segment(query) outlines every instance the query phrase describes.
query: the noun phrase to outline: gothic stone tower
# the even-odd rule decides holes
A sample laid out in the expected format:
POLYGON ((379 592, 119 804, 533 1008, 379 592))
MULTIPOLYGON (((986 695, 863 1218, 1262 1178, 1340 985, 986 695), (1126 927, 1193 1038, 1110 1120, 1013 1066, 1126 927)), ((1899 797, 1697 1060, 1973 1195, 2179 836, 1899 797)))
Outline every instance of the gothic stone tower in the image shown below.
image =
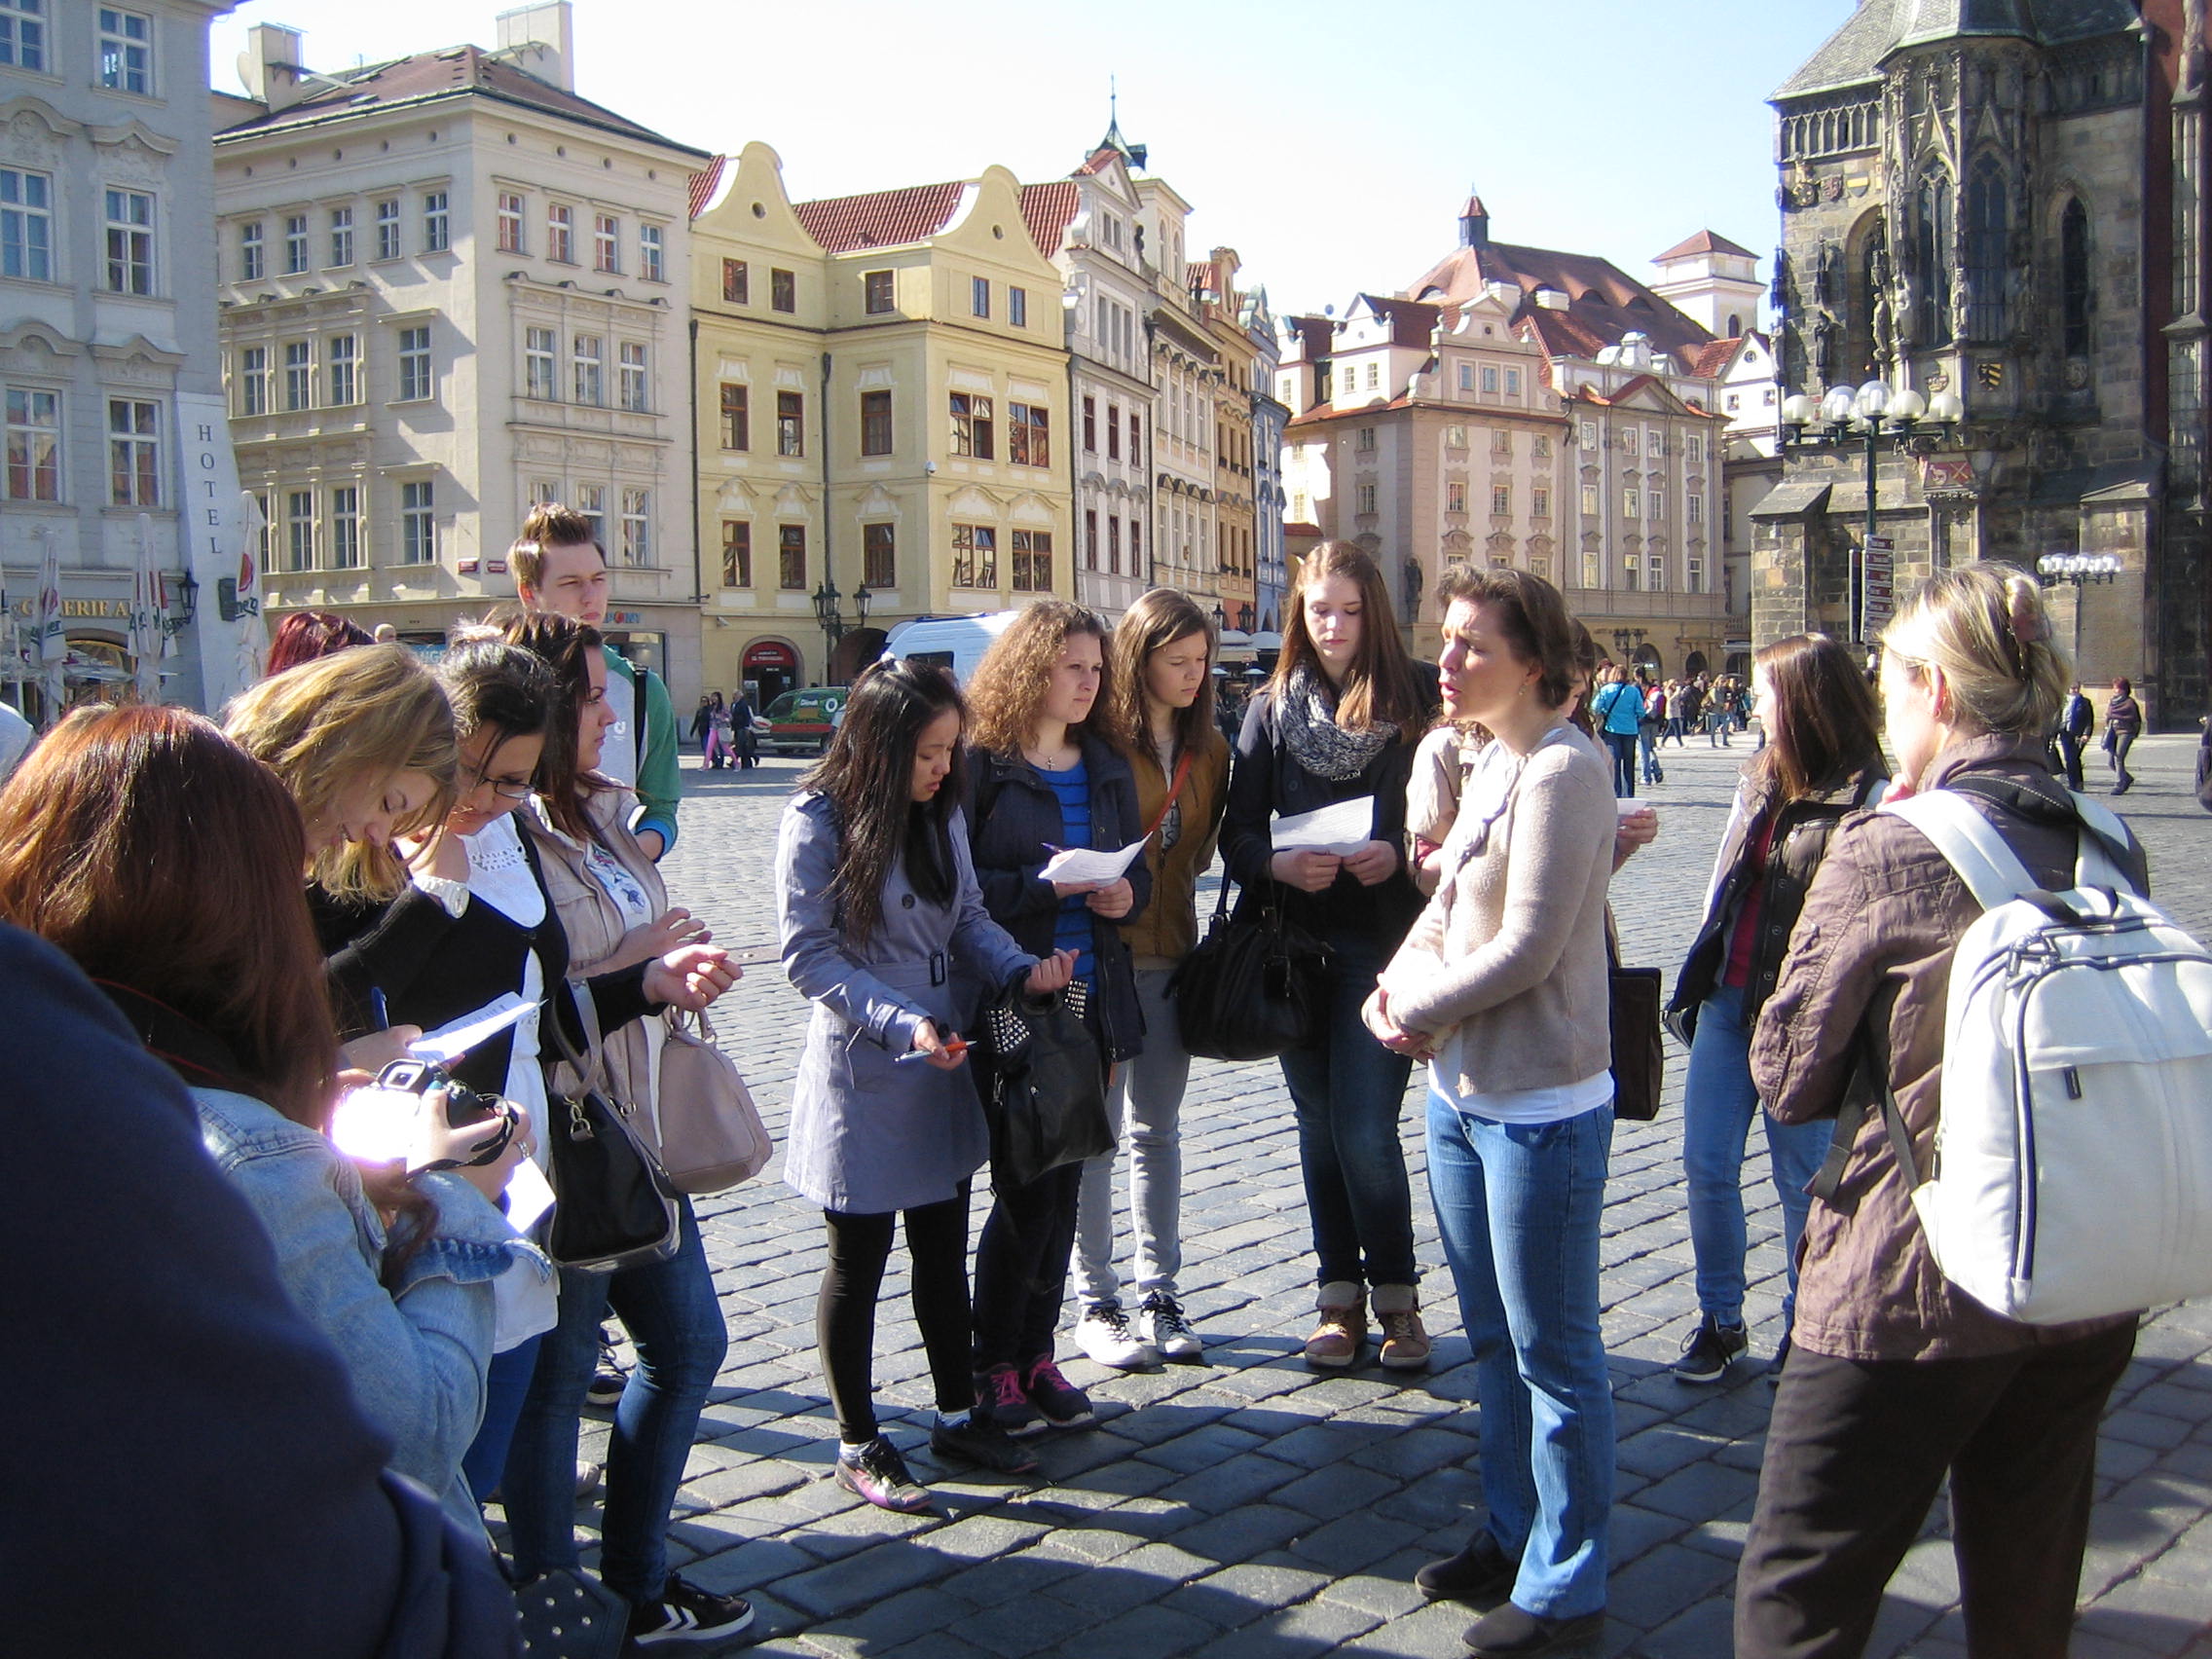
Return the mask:
MULTIPOLYGON (((1866 0, 1776 95, 1783 239, 1775 279, 1776 340, 1786 390, 1812 394, 1876 378, 1928 394, 1954 389, 1968 408, 1962 427, 1879 447, 1877 532, 1893 540, 1900 593, 1933 570, 1978 557, 2033 566, 2047 552, 2112 552, 2122 561, 2116 584, 2052 593, 2058 624, 2089 681, 2124 673, 2150 684, 2153 719, 2167 724, 2203 708, 2203 564, 2185 544, 2167 559, 2166 326, 2174 316, 2164 258, 2172 210, 2166 118, 2153 81, 2161 30, 2129 0, 1866 0)), ((1863 444, 1791 453, 1782 486, 1755 510, 1752 637, 1759 643, 1813 627, 1847 637, 1850 562, 1864 521, 1863 444)))

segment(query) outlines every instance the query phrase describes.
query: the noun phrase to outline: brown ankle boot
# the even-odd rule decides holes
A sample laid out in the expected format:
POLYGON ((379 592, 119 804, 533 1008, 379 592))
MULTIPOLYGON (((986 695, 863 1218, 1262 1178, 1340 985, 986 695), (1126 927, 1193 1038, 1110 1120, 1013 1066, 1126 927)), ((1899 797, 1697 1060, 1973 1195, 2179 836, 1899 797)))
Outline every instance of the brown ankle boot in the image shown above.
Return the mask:
POLYGON ((1304 1358, 1310 1368, 1345 1369, 1358 1360, 1368 1333, 1363 1288, 1352 1281, 1331 1281, 1320 1286, 1317 1301, 1320 1321, 1304 1347, 1304 1358))
POLYGON ((1385 1368, 1408 1370, 1425 1367, 1431 1358, 1431 1345, 1420 1318, 1416 1288, 1408 1285, 1377 1285, 1372 1291, 1372 1304, 1383 1339, 1378 1358, 1385 1368))

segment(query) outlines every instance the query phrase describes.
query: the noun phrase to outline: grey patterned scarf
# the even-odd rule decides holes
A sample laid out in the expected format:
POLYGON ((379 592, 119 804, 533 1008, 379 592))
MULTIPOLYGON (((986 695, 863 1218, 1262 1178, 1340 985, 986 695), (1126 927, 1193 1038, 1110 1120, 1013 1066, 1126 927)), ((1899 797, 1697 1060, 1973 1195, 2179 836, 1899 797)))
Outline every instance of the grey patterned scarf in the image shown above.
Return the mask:
POLYGON ((1398 732, 1395 722, 1378 722, 1361 731, 1345 730, 1335 719, 1337 695, 1324 677, 1308 665, 1294 671, 1277 711, 1277 729, 1292 757, 1309 774, 1338 783, 1358 777, 1398 732))

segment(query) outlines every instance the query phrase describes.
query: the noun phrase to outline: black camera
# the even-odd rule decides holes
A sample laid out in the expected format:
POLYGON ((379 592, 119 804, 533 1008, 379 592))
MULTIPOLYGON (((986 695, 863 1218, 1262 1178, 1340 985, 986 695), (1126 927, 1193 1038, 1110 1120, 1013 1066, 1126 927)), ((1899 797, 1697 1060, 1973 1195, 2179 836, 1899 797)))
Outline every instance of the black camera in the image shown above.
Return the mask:
POLYGON ((500 1099, 459 1085, 445 1069, 431 1062, 404 1058, 387 1065, 377 1077, 377 1087, 422 1095, 441 1087, 447 1090, 447 1123, 456 1128, 500 1116, 500 1099))

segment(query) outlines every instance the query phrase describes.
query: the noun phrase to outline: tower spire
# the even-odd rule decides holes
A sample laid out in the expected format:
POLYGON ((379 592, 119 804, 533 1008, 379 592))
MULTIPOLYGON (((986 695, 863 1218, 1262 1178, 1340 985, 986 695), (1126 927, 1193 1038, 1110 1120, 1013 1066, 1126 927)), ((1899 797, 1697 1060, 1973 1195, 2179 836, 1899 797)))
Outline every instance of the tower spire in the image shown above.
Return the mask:
POLYGON ((1139 168, 1146 166, 1148 149, 1146 145, 1129 143, 1121 132, 1118 123, 1118 78, 1110 74, 1110 123, 1106 133, 1097 148, 1110 149, 1122 155, 1129 166, 1139 168))

